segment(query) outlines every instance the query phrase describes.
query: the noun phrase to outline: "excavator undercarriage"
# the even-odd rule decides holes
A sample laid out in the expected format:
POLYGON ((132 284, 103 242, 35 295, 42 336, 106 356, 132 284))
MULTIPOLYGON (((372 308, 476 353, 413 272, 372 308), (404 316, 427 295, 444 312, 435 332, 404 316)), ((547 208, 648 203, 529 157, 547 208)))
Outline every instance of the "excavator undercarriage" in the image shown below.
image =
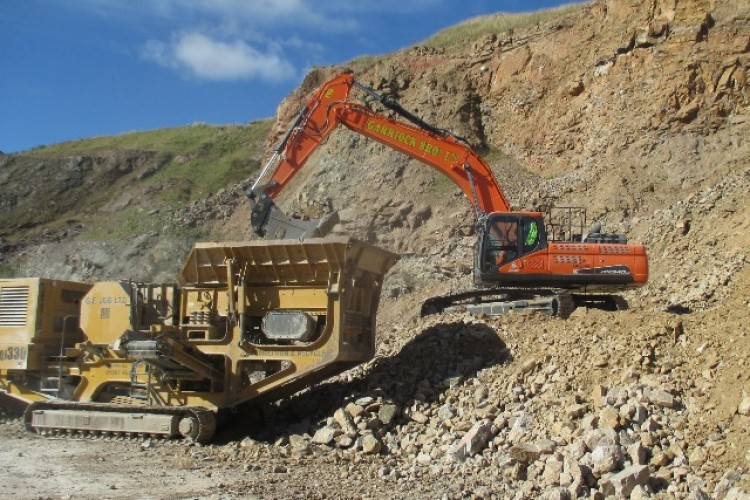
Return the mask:
POLYGON ((189 255, 176 284, 153 285, 122 281, 88 284, 33 278, 0 280, 0 390, 4 398, 28 404, 24 418, 28 429, 42 434, 71 433, 86 435, 185 437, 202 443, 212 439, 220 413, 279 399, 371 359, 375 351, 375 320, 383 277, 397 259, 394 254, 346 237, 319 239, 197 244, 189 255))
POLYGON ((534 312, 565 319, 578 307, 592 308, 609 311, 625 310, 629 308, 627 301, 620 296, 609 294, 581 294, 562 289, 546 289, 498 288, 496 289, 479 289, 432 297, 423 302, 421 309, 421 316, 444 313, 466 312, 477 315, 497 316, 512 313, 527 313, 534 312))

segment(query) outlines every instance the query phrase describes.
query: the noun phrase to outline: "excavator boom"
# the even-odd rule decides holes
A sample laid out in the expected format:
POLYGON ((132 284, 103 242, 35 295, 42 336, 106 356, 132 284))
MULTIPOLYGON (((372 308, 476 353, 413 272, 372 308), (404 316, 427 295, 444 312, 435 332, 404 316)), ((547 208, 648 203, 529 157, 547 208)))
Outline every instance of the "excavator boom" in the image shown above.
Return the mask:
POLYGON ((255 201, 252 217, 253 230, 260 235, 271 234, 266 228, 272 205, 271 201, 303 167, 311 155, 329 136, 340 125, 403 153, 428 165, 450 178, 463 192, 473 206, 477 216, 492 212, 510 212, 510 206, 489 165, 460 139, 450 133, 429 125, 397 104, 358 82, 349 74, 343 74, 329 81, 316 91, 297 116, 292 126, 272 155, 270 160, 249 193, 255 201), (349 101, 350 93, 353 87, 358 88, 414 124, 406 123, 377 113, 362 104, 349 101), (277 166, 267 183, 260 185, 268 169, 278 160, 277 166))

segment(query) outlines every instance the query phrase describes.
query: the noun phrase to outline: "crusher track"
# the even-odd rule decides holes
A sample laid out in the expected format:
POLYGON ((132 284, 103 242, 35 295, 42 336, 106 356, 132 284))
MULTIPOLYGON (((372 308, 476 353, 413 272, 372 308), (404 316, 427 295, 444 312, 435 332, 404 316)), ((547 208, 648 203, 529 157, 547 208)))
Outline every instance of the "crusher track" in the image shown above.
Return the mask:
POLYGON ((216 415, 211 411, 202 407, 165 406, 161 407, 147 406, 129 406, 116 404, 71 402, 65 401, 43 401, 30 404, 24 414, 24 422, 27 430, 43 435, 73 435, 93 437, 105 436, 146 437, 167 439, 177 437, 188 439, 200 443, 208 443, 216 431, 216 415))

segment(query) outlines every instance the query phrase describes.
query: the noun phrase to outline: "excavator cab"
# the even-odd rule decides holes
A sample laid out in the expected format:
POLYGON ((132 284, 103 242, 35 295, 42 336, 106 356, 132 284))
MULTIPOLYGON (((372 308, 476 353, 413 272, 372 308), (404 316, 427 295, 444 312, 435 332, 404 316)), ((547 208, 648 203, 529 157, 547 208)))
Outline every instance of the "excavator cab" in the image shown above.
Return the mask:
POLYGON ((547 247, 547 238, 544 221, 541 214, 536 212, 491 213, 484 221, 478 235, 478 247, 475 277, 477 284, 489 285, 498 283, 499 279, 498 271, 500 267, 531 253, 547 247))

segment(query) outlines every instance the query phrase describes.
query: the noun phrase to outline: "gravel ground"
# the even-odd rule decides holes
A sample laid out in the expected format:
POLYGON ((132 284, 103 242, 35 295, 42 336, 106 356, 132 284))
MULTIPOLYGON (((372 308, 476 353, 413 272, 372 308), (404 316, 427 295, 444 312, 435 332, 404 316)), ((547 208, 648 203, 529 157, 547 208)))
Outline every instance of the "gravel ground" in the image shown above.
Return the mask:
POLYGON ((576 498, 610 494, 640 498, 747 498, 750 459, 749 334, 744 326, 749 312, 730 300, 725 306, 683 316, 648 308, 646 304, 616 313, 583 309, 566 321, 528 314, 486 319, 457 314, 420 318, 403 316, 400 308, 410 307, 413 298, 408 295, 382 303, 381 340, 375 360, 266 409, 264 426, 251 429, 242 420, 220 432, 212 445, 200 446, 160 441, 50 440, 26 433, 17 419, 0 426, 5 446, 0 459, 5 475, 0 495, 22 498, 248 498, 302 497, 309 498, 576 498))

